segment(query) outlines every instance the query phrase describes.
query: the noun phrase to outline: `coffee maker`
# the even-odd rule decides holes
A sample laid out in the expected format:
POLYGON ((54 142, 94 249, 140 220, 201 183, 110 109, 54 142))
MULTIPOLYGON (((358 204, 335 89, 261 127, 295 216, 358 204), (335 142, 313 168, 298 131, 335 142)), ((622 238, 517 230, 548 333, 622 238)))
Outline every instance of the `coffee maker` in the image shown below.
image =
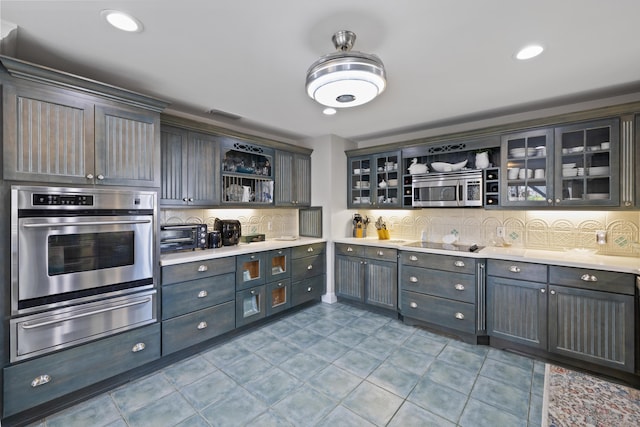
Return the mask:
POLYGON ((241 223, 237 220, 223 220, 216 218, 214 222, 214 230, 219 231, 221 235, 222 241, 222 246, 230 246, 238 244, 241 236, 241 223))

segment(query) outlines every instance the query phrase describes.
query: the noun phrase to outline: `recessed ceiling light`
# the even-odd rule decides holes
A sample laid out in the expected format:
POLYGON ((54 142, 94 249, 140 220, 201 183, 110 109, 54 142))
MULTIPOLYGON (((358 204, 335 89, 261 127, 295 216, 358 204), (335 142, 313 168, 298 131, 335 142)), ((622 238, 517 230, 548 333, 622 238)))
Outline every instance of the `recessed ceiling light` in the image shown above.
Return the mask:
POLYGON ((543 52, 544 48, 539 45, 528 45, 517 52, 515 57, 520 60, 525 60, 533 58, 539 55, 543 52))
POLYGON ((323 110, 323 114, 328 115, 335 115, 337 111, 335 108, 328 107, 323 110))
POLYGON ((120 11, 114 10, 103 10, 100 15, 110 24, 116 28, 123 31, 132 32, 141 32, 143 28, 142 23, 134 17, 126 13, 120 11))

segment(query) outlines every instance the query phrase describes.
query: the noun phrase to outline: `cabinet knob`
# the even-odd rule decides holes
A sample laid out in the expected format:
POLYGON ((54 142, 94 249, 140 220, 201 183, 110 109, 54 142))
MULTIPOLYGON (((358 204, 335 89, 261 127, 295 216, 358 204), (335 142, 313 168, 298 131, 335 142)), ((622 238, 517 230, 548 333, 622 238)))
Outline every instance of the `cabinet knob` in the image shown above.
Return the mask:
POLYGON ((105 177, 103 176, 105 175, 99 174, 97 176, 98 181, 99 180, 104 180, 105 177))
POLYGON ((307 250, 308 253, 309 251, 309 253, 314 251, 313 247, 309 247, 307 250))
POLYGON ((187 199, 186 197, 182 199, 184 203, 185 202, 188 202, 188 197, 187 199))
POLYGON ((203 321, 199 323, 198 322, 197 328, 198 330, 202 330, 208 327, 207 322, 203 321))
POLYGON ((313 269, 313 265, 308 265, 307 268, 307 270, 312 270, 313 269))
POLYGON ((208 271, 208 266, 204 265, 200 265, 197 270, 199 272, 204 272, 208 271))
POLYGON ((347 250, 347 252, 353 252, 353 248, 352 247, 348 247, 347 250))
POLYGON ((454 262, 454 266, 459 267, 464 267, 465 265, 464 261, 458 260, 454 262))
POLYGON ((416 261, 418 260, 417 256, 413 255, 412 254, 409 258, 410 261, 416 261))
POLYGON ((384 256, 384 252, 382 251, 378 251, 377 254, 379 256, 384 256))
POLYGON ((45 374, 37 377, 33 379, 31 383, 31 387, 35 387, 43 385, 48 383, 51 381, 51 377, 49 375, 45 374))
POLYGON ((555 290, 551 290, 550 293, 551 295, 555 295, 556 293, 556 291, 555 290))
POLYGON ((307 292, 312 292, 313 288, 312 287, 308 287, 307 290, 307 292))
POLYGON ((250 258, 251 259, 255 259, 255 255, 251 255, 250 258))
POLYGON ((418 304, 416 302, 412 302, 409 304, 410 308, 414 308, 414 309, 418 307, 418 304))
POLYGON ((137 343, 133 346, 131 351, 135 353, 138 352, 143 351, 146 347, 146 345, 144 343, 140 342, 141 343, 137 343))
POLYGON ((556 203, 560 203, 561 201, 561 199, 556 199, 556 203))
POLYGON ((630 201, 625 201, 624 204, 625 207, 628 207, 632 205, 632 202, 630 201))
POLYGON ((92 180, 94 177, 94 175, 90 173, 86 175, 86 178, 90 180, 92 180))
POLYGON ((464 314, 460 312, 456 312, 455 314, 455 318, 461 320, 463 320, 465 318, 464 314))
POLYGON ((204 298, 208 296, 208 292, 206 290, 202 290, 198 293, 197 297, 200 298, 204 298))
POLYGON ((553 199, 547 199, 547 203, 549 204, 553 204, 553 199))
POLYGON ((543 287, 541 290, 540 288, 540 292, 544 294, 546 291, 543 287))
POLYGON ((251 290, 250 293, 252 295, 256 295, 256 291, 255 290, 251 290))
POLYGON ((418 281, 417 277, 413 276, 412 275, 409 279, 409 281, 413 283, 417 283, 418 281))
POLYGON ((520 273, 521 271, 521 269, 517 266, 513 265, 509 267, 509 271, 513 273, 520 273))
POLYGON ((278 288, 280 288, 284 287, 284 284, 281 282, 280 281, 277 285, 278 288))
POLYGON ((463 291, 465 290, 465 286, 462 284, 455 284, 454 289, 455 287, 455 290, 459 291, 463 291))
POLYGON ((581 276, 581 280, 588 282, 597 282, 598 280, 596 276, 594 275, 584 274, 581 276))
POLYGON ((193 202, 194 199, 190 197, 189 199, 188 197, 188 201, 190 202, 193 202))

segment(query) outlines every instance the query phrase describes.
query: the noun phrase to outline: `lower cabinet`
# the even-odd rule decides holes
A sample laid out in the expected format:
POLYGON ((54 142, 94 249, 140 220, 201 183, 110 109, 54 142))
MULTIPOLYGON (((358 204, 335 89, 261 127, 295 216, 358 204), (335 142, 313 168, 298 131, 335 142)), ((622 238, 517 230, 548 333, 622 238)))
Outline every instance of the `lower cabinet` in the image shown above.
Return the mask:
POLYGON ((236 261, 235 257, 222 258, 162 267, 162 355, 169 354, 215 337, 234 329, 236 324, 235 313, 235 271, 236 261))
POLYGON ((397 310, 397 262, 398 254, 396 249, 336 243, 335 248, 335 276, 336 296, 366 304, 393 310, 397 310))
POLYGON ((635 276, 630 274, 570 267, 550 266, 537 264, 489 260, 487 267, 488 334, 492 337, 545 351, 552 355, 561 356, 623 371, 634 372, 635 364, 634 312, 635 276))
POLYGON ((483 333, 485 328, 482 308, 484 307, 484 285, 483 278, 484 270, 477 274, 484 265, 483 260, 456 256, 403 251, 400 254, 401 269, 400 276, 400 310, 407 323, 421 322, 474 336, 483 333))
POLYGON ((122 373, 160 358, 160 324, 157 323, 100 340, 31 360, 8 367, 3 370, 4 380, 4 417, 10 416, 122 373))
POLYGON ((240 327, 263 318, 266 316, 265 299, 265 284, 257 287, 237 291, 235 299, 236 303, 236 327, 240 327))
POLYGON ((291 304, 294 306, 313 300, 320 300, 326 289, 326 243, 316 243, 314 244, 293 247, 291 252, 292 260, 291 287, 291 304))

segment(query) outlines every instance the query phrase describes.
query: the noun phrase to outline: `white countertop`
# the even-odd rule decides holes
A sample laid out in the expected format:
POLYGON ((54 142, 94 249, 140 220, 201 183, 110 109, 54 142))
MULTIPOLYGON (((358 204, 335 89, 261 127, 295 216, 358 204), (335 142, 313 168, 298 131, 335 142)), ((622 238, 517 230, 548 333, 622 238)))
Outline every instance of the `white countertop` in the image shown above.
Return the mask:
POLYGON ((567 252, 530 249, 518 247, 496 247, 488 246, 475 253, 467 252, 425 248, 410 247, 406 245, 417 240, 402 240, 398 239, 382 240, 375 238, 343 238, 333 240, 337 243, 342 243, 394 248, 400 250, 439 254, 463 256, 465 257, 508 260, 546 264, 611 271, 636 274, 640 274, 640 257, 627 257, 603 255, 584 255, 567 252))
POLYGON ((242 243, 232 246, 224 246, 220 248, 190 251, 166 254, 162 254, 160 258, 160 265, 165 266, 179 264, 187 262, 204 260, 245 254, 279 249, 297 246, 301 246, 315 243, 326 242, 326 239, 318 238, 300 237, 295 240, 280 240, 272 239, 262 242, 242 243))

